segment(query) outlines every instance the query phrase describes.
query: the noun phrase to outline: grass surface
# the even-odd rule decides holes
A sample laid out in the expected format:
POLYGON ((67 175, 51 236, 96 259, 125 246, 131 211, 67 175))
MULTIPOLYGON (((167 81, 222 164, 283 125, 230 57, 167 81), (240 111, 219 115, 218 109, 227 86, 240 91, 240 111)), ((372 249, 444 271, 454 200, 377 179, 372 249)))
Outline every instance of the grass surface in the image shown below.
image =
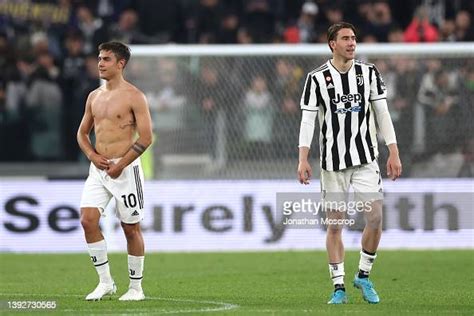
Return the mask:
MULTIPOLYGON (((347 252, 345 261, 346 285, 349 297, 349 305, 327 306, 332 289, 327 266, 325 252, 201 253, 171 254, 147 254, 145 262, 145 276, 143 285, 147 299, 142 302, 119 302, 118 297, 128 288, 127 261, 126 254, 109 254, 112 273, 118 286, 118 293, 111 298, 98 302, 85 302, 84 297, 96 286, 97 277, 87 254, 56 255, 34 254, 0 254, 0 295, 1 305, 0 314, 20 314, 7 308, 8 301, 56 301, 58 306, 53 313, 70 315, 137 314, 151 315, 162 314, 226 314, 241 315, 358 314, 389 315, 414 314, 474 315, 474 251, 462 250, 458 251, 381 251, 376 261, 371 277, 381 298, 381 304, 371 305, 364 302, 359 291, 352 287, 351 282, 357 267, 359 256, 358 252, 347 252)), ((53 312, 36 310, 35 315, 53 312)))

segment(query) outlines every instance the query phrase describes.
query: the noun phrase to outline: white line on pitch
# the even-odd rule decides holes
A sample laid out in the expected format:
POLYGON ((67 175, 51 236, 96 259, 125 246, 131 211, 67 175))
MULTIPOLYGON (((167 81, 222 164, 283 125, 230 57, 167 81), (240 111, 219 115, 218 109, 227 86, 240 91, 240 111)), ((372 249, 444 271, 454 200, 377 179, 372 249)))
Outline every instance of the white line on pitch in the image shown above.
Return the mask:
MULTIPOLYGON (((180 310, 169 310, 169 309, 150 312, 152 311, 145 309, 133 309, 111 310, 82 309, 80 312, 108 312, 108 311, 116 313, 125 312, 132 312, 135 314, 140 311, 146 314, 164 314, 187 313, 208 312, 212 312, 228 310, 235 309, 241 306, 224 302, 202 300, 184 299, 172 298, 158 297, 146 297, 146 300, 157 300, 166 301, 185 302, 202 304, 206 304, 217 305, 217 307, 211 308, 188 309, 180 310)), ((83 297, 83 295, 73 294, 46 294, 36 293, 32 294, 20 293, 0 293, 0 296, 40 296, 61 297, 83 297)), ((69 309, 58 309, 58 311, 69 312, 78 312, 77 310, 69 309)))

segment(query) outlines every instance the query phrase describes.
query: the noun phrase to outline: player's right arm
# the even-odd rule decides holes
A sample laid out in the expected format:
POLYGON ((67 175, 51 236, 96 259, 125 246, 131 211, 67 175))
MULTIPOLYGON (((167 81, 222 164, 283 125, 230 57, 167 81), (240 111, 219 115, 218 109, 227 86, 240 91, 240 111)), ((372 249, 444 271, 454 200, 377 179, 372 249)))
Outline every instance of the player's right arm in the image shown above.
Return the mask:
POLYGON ((109 164, 108 159, 98 154, 93 147, 90 138, 90 133, 94 125, 94 121, 91 108, 91 102, 96 90, 93 90, 88 96, 85 107, 85 111, 78 130, 77 135, 77 140, 78 144, 82 151, 93 164, 98 168, 103 170, 108 168, 109 164))
POLYGON ((307 77, 300 103, 302 111, 299 139, 299 152, 298 175, 299 182, 302 184, 308 184, 312 175, 312 170, 308 160, 309 152, 314 132, 316 116, 318 108, 318 105, 316 93, 317 84, 310 72, 307 77))
POLYGON ((308 160, 309 152, 314 132, 315 124, 316 112, 306 111, 308 110, 302 110, 302 116, 300 128, 299 141, 299 154, 298 173, 298 177, 301 184, 309 184, 309 181, 312 175, 312 170, 308 160))
POLYGON ((312 175, 312 169, 308 161, 309 149, 309 147, 299 147, 299 156, 298 171, 298 175, 299 181, 301 184, 305 184, 305 185, 310 183, 310 179, 312 175))

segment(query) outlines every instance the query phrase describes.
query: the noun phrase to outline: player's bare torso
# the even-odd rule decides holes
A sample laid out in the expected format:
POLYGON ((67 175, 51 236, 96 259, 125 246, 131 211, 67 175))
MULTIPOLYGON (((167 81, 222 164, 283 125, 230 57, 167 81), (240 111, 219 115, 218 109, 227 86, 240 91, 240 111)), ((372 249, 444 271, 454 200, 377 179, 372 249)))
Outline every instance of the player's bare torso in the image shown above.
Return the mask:
POLYGON ((122 157, 129 149, 133 143, 136 130, 136 121, 131 106, 139 90, 129 83, 126 83, 114 90, 107 91, 103 85, 93 92, 91 102, 91 110, 93 118, 95 135, 96 137, 95 148, 98 153, 109 159, 122 157))

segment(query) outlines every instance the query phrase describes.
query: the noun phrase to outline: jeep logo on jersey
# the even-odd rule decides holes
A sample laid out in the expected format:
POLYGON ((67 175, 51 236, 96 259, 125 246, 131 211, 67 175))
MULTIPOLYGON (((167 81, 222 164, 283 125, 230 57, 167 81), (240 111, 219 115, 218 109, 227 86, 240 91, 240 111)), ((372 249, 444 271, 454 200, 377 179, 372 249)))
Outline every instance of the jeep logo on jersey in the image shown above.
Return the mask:
POLYGON ((342 102, 342 103, 351 102, 360 102, 362 99, 362 95, 359 93, 355 94, 351 94, 345 95, 337 94, 335 98, 336 99, 332 99, 332 102, 336 104, 342 102))

